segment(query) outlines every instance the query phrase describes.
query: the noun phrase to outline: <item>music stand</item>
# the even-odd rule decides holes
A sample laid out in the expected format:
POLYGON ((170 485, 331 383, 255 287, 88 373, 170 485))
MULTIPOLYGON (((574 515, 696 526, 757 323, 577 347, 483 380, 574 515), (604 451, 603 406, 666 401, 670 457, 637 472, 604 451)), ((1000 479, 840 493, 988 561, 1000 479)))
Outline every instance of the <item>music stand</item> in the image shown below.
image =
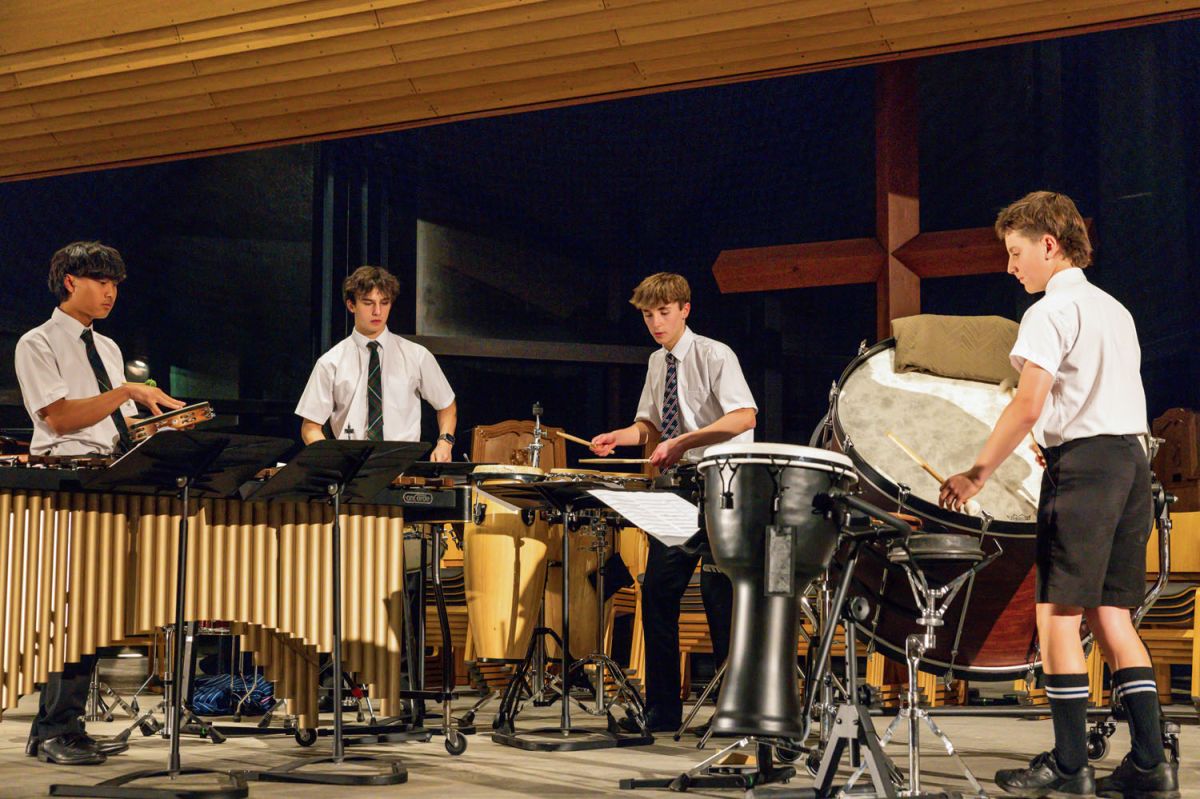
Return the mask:
POLYGON ((153 435, 83 484, 87 491, 120 489, 124 493, 145 494, 177 493, 181 503, 175 605, 176 644, 173 651, 170 704, 167 710, 170 746, 167 770, 140 770, 90 786, 54 784, 49 788, 51 796, 96 797, 116 797, 120 799, 239 799, 249 794, 245 780, 238 774, 199 767, 180 768, 179 740, 182 727, 182 698, 183 648, 180 640, 184 624, 190 503, 192 496, 225 498, 237 494, 238 487, 261 469, 272 464, 293 445, 285 439, 196 431, 171 431, 165 435, 153 435), (224 777, 221 786, 213 789, 131 787, 127 784, 137 780, 213 773, 224 777))
MULTIPOLYGON (((546 626, 535 629, 524 659, 510 681, 497 712, 492 739, 497 743, 533 751, 569 751, 653 744, 654 738, 646 728, 644 704, 637 690, 626 678, 621 667, 601 652, 573 661, 570 655, 569 574, 571 528, 580 521, 579 511, 608 507, 588 492, 594 489, 612 489, 611 484, 595 481, 566 482, 541 481, 528 483, 488 484, 482 490, 523 509, 549 509, 562 522, 562 637, 546 626), (560 649, 560 698, 562 703, 559 726, 518 732, 515 727, 520 694, 540 642, 546 636, 558 641, 560 649), (597 708, 602 708, 607 718, 607 728, 603 731, 572 726, 570 710, 572 675, 593 662, 599 671, 594 687, 597 708), (623 735, 604 700, 604 670, 611 674, 617 687, 617 696, 612 705, 624 698, 627 717, 637 726, 639 732, 623 735)), ((600 595, 601 619, 603 619, 603 599, 600 595)))
POLYGON ((369 503, 396 477, 430 450, 430 445, 419 442, 390 442, 323 440, 310 445, 249 498, 253 501, 328 502, 332 505, 331 545, 332 549, 333 679, 334 732, 332 755, 325 757, 306 759, 270 770, 245 772, 245 778, 264 781, 345 785, 390 785, 407 781, 407 771, 400 762, 367 755, 345 756, 342 719, 342 696, 341 541, 340 510, 342 501, 369 503), (337 767, 329 771, 298 773, 300 768, 326 762, 338 767, 347 762, 379 762, 387 766, 382 772, 363 774, 347 773, 337 767))

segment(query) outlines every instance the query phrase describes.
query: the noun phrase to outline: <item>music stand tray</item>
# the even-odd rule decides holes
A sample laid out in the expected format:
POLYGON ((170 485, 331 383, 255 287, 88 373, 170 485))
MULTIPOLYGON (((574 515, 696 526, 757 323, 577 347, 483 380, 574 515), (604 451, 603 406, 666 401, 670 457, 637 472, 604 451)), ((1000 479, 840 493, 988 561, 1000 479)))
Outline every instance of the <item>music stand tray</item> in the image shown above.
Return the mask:
POLYGON ((430 445, 419 442, 392 442, 321 440, 305 448, 287 465, 248 498, 253 501, 329 502, 334 510, 331 524, 333 623, 333 696, 334 716, 333 747, 332 755, 305 759, 275 769, 243 772, 247 780, 344 785, 393 785, 407 781, 407 771, 400 761, 365 755, 345 756, 342 717, 342 657, 340 507, 342 502, 370 503, 394 479, 430 450, 430 445), (379 772, 353 773, 340 767, 346 762, 382 765, 379 772), (335 768, 325 771, 299 771, 304 768, 330 762, 335 768))
MULTIPOLYGON (((291 440, 200 431, 173 431, 152 435, 105 469, 83 482, 86 490, 115 490, 138 494, 178 494, 181 504, 177 565, 175 626, 177 640, 184 625, 190 500, 192 496, 225 498, 236 494, 239 486, 264 467, 272 464, 292 446, 291 440)), ((240 799, 249 795, 246 780, 239 774, 197 767, 180 768, 179 741, 182 725, 182 692, 183 648, 178 639, 173 653, 171 703, 168 709, 171 741, 167 770, 139 770, 93 785, 52 784, 49 791, 52 796, 92 797, 113 797, 117 799, 240 799), (218 775, 220 784, 217 788, 136 787, 129 784, 139 780, 202 774, 218 775)))
MULTIPOLYGON (((521 509, 550 510, 563 523, 562 552, 562 637, 546 626, 535 629, 525 656, 504 693, 494 724, 493 742, 532 751, 574 751, 650 744, 655 740, 646 728, 644 704, 635 686, 628 682, 621 667, 599 651, 580 659, 572 659, 570 653, 569 575, 571 526, 579 520, 578 511, 607 508, 603 502, 589 493, 592 489, 612 489, 610 484, 592 481, 569 482, 543 481, 530 483, 488 484, 480 489, 521 509), (560 722, 558 726, 519 731, 515 727, 522 692, 527 686, 526 675, 534 661, 538 645, 545 636, 557 640, 560 648, 560 722), (593 685, 597 707, 602 708, 607 721, 607 729, 599 730, 573 726, 571 719, 571 677, 592 663, 601 671, 593 685), (609 709, 623 699, 626 715, 640 730, 635 733, 622 733, 609 709), (606 704, 604 671, 610 673, 617 687, 617 698, 610 704, 606 704)), ((604 604, 601 600, 600 609, 602 621, 604 604)))

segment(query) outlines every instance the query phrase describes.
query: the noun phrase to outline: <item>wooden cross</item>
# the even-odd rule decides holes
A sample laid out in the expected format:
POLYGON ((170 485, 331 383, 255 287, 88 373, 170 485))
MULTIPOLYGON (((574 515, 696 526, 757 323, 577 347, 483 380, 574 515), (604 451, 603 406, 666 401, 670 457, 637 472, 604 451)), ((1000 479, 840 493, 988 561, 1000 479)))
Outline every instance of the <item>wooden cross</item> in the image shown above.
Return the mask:
POLYGON ((925 277, 959 276, 1007 271, 1007 256, 991 227, 926 233, 919 230, 917 82, 914 61, 901 61, 878 65, 875 96, 876 124, 876 237, 722 251, 712 269, 722 293, 762 291, 875 282, 877 289, 877 336, 881 339, 890 335, 890 320, 920 313, 920 280, 925 277))

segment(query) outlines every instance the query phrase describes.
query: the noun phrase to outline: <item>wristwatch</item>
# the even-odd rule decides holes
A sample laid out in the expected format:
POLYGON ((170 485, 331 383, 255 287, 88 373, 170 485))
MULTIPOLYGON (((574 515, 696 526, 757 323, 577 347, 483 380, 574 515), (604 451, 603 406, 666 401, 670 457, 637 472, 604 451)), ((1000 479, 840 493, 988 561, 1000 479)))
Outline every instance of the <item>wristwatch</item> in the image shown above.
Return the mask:
POLYGON ((438 441, 445 441, 453 446, 455 444, 456 440, 454 435, 449 433, 443 433, 438 436, 438 441))

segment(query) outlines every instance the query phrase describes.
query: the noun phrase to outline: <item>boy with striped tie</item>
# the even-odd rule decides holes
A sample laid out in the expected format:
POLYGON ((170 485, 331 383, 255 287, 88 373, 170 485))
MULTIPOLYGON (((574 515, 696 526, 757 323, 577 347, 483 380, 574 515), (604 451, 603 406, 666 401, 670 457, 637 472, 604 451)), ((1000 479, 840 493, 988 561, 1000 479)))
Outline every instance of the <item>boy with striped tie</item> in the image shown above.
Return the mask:
POLYGON ((295 411, 301 418, 301 436, 306 445, 325 438, 324 425, 328 421, 335 439, 358 440, 419 441, 421 433, 421 399, 428 401, 436 411, 439 434, 430 461, 451 461, 457 417, 455 395, 433 355, 423 346, 390 332, 386 326, 392 303, 399 292, 399 282, 390 272, 378 266, 361 266, 343 281, 345 305, 355 320, 352 334, 331 348, 317 362, 295 411))
MULTIPOLYGON (((735 354, 726 344, 695 334, 685 325, 690 312, 690 286, 682 275, 658 272, 639 283, 630 302, 641 311, 647 328, 661 349, 653 352, 634 424, 592 438, 592 451, 601 456, 610 455, 617 446, 643 445, 653 429, 661 433, 661 442, 650 457, 653 465, 666 470, 682 459, 698 460, 707 446, 728 441, 752 441, 757 408, 735 354)), ((728 654, 732 593, 728 579, 713 567, 702 514, 700 531, 682 545, 669 547, 651 536, 642 592, 646 666, 646 699, 648 727, 650 732, 675 730, 683 715, 680 691, 679 615, 682 596, 701 557, 705 564, 701 573, 701 589, 712 638, 715 663, 721 663, 728 654)))

